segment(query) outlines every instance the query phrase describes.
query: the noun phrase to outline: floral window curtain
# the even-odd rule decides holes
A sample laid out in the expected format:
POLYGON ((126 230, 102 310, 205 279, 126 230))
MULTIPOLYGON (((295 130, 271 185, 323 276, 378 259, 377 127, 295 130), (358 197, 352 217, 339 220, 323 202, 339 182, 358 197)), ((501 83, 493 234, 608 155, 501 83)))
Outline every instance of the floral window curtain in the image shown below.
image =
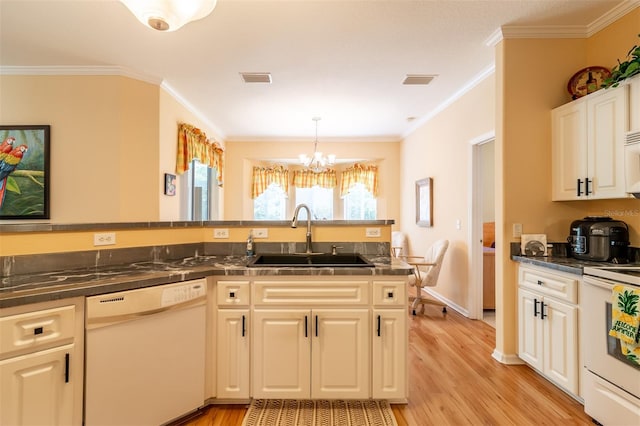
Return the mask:
POLYGON ((188 124, 183 123, 179 125, 178 134, 178 149, 176 167, 176 173, 181 174, 188 170, 192 160, 197 159, 203 164, 211 168, 216 168, 217 172, 217 181, 219 186, 222 186, 223 166, 223 156, 224 152, 218 143, 209 140, 203 131, 188 124))
POLYGON ((289 186, 289 170, 282 166, 266 167, 253 166, 253 170, 251 198, 254 199, 261 195, 272 183, 278 184, 283 190, 286 196, 288 194, 289 186))
POLYGON ((293 186, 299 188, 310 188, 314 186, 330 189, 337 186, 336 170, 330 169, 325 171, 316 173, 310 170, 296 170, 293 174, 293 186))
POLYGON ((348 194, 352 186, 357 183, 363 184, 368 191, 376 198, 378 194, 378 167, 373 165, 362 165, 357 163, 346 169, 341 175, 340 196, 343 197, 348 194))

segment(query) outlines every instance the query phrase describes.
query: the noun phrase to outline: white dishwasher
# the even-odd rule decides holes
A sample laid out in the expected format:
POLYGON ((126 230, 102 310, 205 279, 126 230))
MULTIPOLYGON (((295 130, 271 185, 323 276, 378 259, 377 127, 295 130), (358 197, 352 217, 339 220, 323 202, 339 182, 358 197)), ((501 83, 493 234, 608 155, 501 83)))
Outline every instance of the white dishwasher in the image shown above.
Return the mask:
POLYGON ((205 362, 205 314, 206 280, 197 280, 89 297, 86 299, 85 422, 86 426, 107 425, 111 426, 126 425, 158 425, 169 422, 202 406, 204 402, 205 388, 204 380, 205 362))

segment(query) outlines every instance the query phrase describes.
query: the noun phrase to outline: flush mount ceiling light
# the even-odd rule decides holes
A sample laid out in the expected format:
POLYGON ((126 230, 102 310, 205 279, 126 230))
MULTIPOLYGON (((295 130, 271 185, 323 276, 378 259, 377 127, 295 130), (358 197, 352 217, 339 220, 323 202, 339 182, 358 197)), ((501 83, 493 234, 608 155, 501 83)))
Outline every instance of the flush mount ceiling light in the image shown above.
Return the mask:
POLYGON ((335 164, 336 156, 332 154, 330 154, 325 157, 322 152, 317 151, 318 139, 318 121, 322 119, 319 117, 313 117, 312 119, 316 124, 316 131, 314 145, 314 150, 312 155, 308 156, 304 154, 300 154, 299 157, 300 163, 305 167, 317 173, 326 170, 326 166, 331 166, 335 164))
POLYGON ((212 12, 216 5, 216 0, 120 0, 136 17, 143 24, 155 30, 168 32, 177 30, 184 25, 192 21, 204 18, 212 12))

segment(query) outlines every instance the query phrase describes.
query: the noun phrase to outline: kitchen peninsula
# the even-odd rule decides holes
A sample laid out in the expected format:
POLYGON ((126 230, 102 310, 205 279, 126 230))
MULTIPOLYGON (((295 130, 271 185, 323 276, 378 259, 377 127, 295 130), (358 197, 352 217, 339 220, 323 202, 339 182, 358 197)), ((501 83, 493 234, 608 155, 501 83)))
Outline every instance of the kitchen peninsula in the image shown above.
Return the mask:
MULTIPOLYGON (((250 222, 54 225, 0 225, 3 241, 1 248, 2 284, 0 288, 1 328, 12 328, 26 318, 37 323, 38 314, 62 319, 52 327, 60 326, 62 337, 53 343, 39 337, 53 334, 47 325, 32 333, 28 345, 0 354, 3 363, 54 350, 71 365, 71 384, 61 382, 61 391, 51 390, 51 398, 63 396, 65 413, 56 408, 54 417, 66 419, 65 423, 80 424, 83 418, 82 407, 88 394, 81 377, 91 372, 89 361, 83 367, 82 356, 92 344, 85 320, 85 298, 108 294, 109 302, 132 290, 170 287, 176 283, 203 283, 206 290, 206 310, 203 341, 204 379, 200 405, 219 402, 244 403, 253 398, 381 398, 404 403, 407 397, 407 276, 413 272, 410 266, 389 256, 390 229, 392 221, 314 223, 314 250, 330 254, 334 245, 340 253, 361 253, 374 267, 248 267, 244 241, 249 230, 259 227, 272 237, 256 240, 256 253, 297 253, 304 245, 304 230, 292 230, 287 223, 250 222), (113 249, 88 250, 96 234, 111 234, 117 246, 113 249), (10 244, 22 238, 43 249, 41 253, 23 253, 28 244, 10 244), (215 229, 225 229, 225 243, 214 239, 215 229), (57 241, 69 251, 54 251, 57 241), (290 363, 292 352, 299 364, 290 363)), ((13 406, 28 409, 36 403, 29 393, 14 393, 12 402, 0 401, 3 407, 13 406)))

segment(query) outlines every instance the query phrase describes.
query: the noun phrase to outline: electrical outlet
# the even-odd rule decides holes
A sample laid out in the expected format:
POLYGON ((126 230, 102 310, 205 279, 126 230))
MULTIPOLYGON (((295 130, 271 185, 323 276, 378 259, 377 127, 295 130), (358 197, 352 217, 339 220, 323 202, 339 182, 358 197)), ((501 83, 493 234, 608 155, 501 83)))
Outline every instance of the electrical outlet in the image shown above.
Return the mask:
POLYGON ((214 229, 214 238, 229 238, 229 230, 225 228, 222 228, 218 229, 214 229))
POLYGON ((94 236, 94 246, 97 246, 112 245, 116 244, 116 236, 115 232, 111 232, 109 233, 95 233, 94 236))
POLYGON ((268 229, 266 228, 256 228, 252 229, 253 238, 268 238, 268 229))
POLYGON ((379 228, 366 228, 366 232, 365 233, 366 237, 380 237, 381 235, 381 229, 379 228))
POLYGON ((514 223, 513 226, 513 238, 520 238, 522 234, 522 224, 520 223, 514 223))

